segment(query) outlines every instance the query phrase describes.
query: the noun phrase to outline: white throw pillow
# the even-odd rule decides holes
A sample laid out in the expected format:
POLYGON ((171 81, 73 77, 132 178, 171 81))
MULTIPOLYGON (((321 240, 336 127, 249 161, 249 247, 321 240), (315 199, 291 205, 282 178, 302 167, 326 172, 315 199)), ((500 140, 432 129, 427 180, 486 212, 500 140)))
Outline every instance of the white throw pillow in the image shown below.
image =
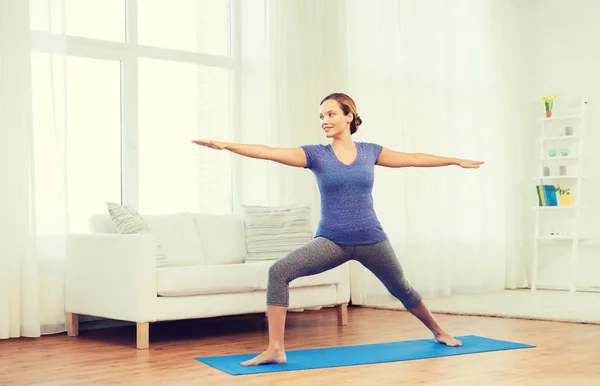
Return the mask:
MULTIPOLYGON (((122 206, 118 204, 110 202, 106 202, 108 209, 110 218, 111 218, 120 234, 151 234, 150 229, 136 209, 128 205, 122 206)), ((166 266, 166 257, 162 249, 162 246, 157 243, 156 248, 156 266, 161 267, 166 266)))
POLYGON ((309 205, 290 205, 273 207, 259 206, 244 206, 246 234, 246 247, 247 251, 246 262, 252 262, 279 259, 291 251, 309 242, 312 238, 310 222, 311 209, 309 205))

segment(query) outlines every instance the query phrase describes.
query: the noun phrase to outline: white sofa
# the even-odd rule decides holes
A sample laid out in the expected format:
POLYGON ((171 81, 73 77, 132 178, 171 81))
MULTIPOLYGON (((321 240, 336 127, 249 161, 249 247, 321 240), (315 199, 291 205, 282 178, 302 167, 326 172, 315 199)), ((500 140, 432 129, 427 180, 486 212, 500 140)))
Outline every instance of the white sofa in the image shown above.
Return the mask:
MULTIPOLYGON (((90 218, 91 234, 71 234, 67 241, 67 258, 65 302, 68 319, 68 336, 77 336, 79 332, 79 314, 133 322, 137 322, 137 348, 144 349, 149 348, 149 326, 151 322, 211 317, 266 312, 266 290, 269 267, 273 262, 246 262, 245 224, 242 215, 214 215, 191 213, 178 213, 169 215, 143 217, 152 228, 152 234, 119 234, 109 215, 97 215, 90 218), (167 258, 166 265, 157 267, 156 250, 157 242, 158 238, 167 258)), ((350 297, 350 283, 349 264, 347 263, 330 271, 292 281, 290 285, 290 310, 329 306, 338 306, 338 324, 347 324, 347 307, 350 297)))

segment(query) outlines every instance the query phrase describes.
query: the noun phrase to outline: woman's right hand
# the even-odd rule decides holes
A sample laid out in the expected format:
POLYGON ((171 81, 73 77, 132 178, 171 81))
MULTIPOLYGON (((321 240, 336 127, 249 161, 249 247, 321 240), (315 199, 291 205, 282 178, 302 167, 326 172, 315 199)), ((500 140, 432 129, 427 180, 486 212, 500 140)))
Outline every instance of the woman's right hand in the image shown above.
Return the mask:
POLYGON ((191 140, 195 144, 219 150, 225 149, 233 153, 252 158, 274 161, 286 165, 298 167, 306 167, 307 163, 307 159, 304 151, 301 147, 291 148, 277 148, 264 145, 254 144, 244 144, 228 142, 223 142, 211 140, 202 140, 191 140))
POLYGON ((225 149, 227 143, 218 141, 210 140, 205 140, 199 139, 197 140, 192 140, 192 142, 196 144, 214 149, 221 150, 225 149))

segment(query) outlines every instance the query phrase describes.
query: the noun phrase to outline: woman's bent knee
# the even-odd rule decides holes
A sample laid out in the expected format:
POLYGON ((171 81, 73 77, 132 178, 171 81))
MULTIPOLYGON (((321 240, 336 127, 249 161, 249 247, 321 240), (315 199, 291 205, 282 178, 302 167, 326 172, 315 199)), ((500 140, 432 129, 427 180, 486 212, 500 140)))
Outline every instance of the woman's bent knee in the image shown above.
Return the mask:
POLYGON ((289 284, 290 280, 290 271, 286 263, 281 260, 279 260, 269 267, 268 274, 268 278, 269 282, 274 281, 282 281, 289 284))

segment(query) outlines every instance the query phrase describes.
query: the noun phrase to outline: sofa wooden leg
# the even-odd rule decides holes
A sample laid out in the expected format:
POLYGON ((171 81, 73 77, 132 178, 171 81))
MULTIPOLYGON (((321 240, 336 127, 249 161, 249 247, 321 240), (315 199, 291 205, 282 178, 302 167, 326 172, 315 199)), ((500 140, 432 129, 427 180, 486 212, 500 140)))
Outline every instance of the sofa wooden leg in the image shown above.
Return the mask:
POLYGON ((337 306, 337 313, 338 325, 343 326, 347 325, 348 321, 348 312, 347 308, 348 304, 344 303, 337 306))
POLYGON ((136 331, 137 339, 137 348, 140 349, 148 349, 149 347, 149 322, 144 322, 146 323, 137 323, 136 331))
POLYGON ((80 335, 79 334, 79 314, 72 313, 68 312, 70 313, 67 313, 67 330, 68 336, 72 336, 72 337, 80 335))

